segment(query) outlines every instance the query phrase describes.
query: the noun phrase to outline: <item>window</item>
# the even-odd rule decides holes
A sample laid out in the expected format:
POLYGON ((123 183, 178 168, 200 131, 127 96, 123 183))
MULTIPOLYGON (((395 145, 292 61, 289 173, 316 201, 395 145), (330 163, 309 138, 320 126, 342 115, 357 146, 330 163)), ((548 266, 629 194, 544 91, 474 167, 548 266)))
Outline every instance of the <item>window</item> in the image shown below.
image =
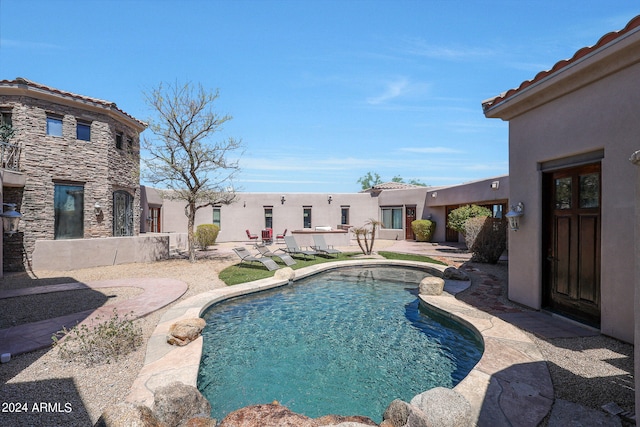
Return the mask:
POLYGON ((54 218, 54 239, 65 239, 80 238, 84 237, 83 226, 84 217, 83 213, 84 205, 84 187, 81 185, 55 184, 54 191, 54 207, 55 211, 54 218))
POLYGON ((342 208, 341 206, 341 225, 348 225, 349 223, 349 207, 347 207, 343 206, 342 208))
POLYGON ((76 136, 78 140, 89 141, 91 140, 91 123, 87 122, 78 121, 77 124, 76 128, 77 132, 77 136, 76 136))
POLYGON ((122 149, 123 147, 123 135, 121 132, 117 132, 119 133, 116 133, 116 148, 118 149, 122 149))
POLYGON ((273 211, 272 207, 264 207, 265 225, 265 229, 272 229, 273 227, 273 211))
POLYGON ((0 142, 5 142, 9 140, 12 134, 12 115, 11 110, 5 109, 0 109, 0 142))
POLYGON ((149 218, 148 216, 149 227, 148 232, 153 232, 157 233, 161 232, 160 223, 160 208, 149 207, 149 218))
POLYGON ((303 228, 311 228, 312 224, 311 217, 311 207, 303 207, 303 228))
POLYGON ((387 207, 381 209, 382 213, 382 222, 384 228, 393 229, 402 229, 402 207, 387 207))
POLYGON ((213 209, 213 214, 212 223, 220 228, 221 224, 221 208, 217 206, 214 206, 213 209))
POLYGON ((129 153, 133 153, 133 138, 129 137, 127 137, 127 148, 129 153))
POLYGON ((134 232, 133 217, 133 196, 127 192, 122 190, 113 192, 113 237, 129 236, 133 236, 134 232))
POLYGON ((47 115, 47 135, 54 136, 63 137, 62 126, 63 122, 61 117, 51 115, 47 115))
POLYGON ((4 125, 10 127, 12 127, 12 115, 11 110, 4 109, 0 109, 0 125, 4 125))

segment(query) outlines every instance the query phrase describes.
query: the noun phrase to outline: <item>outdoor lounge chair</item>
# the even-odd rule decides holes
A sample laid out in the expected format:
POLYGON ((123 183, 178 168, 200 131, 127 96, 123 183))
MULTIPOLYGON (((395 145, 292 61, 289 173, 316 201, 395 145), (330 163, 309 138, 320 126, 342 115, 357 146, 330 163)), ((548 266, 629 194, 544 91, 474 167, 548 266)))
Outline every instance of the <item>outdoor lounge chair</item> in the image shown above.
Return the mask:
POLYGON ((279 249, 291 255, 304 255, 305 259, 309 256, 313 256, 314 258, 317 253, 315 250, 304 250, 299 247, 293 235, 289 236, 284 236, 285 243, 287 247, 279 249))
POLYGON ((270 258, 259 258, 252 256, 246 248, 242 247, 233 248, 233 250, 240 258, 242 262, 258 262, 262 264, 270 271, 279 269, 279 266, 270 258))
POLYGON ((296 261, 289 255, 285 253, 280 254, 276 254, 272 252, 264 245, 256 244, 256 248, 262 256, 271 258, 275 257, 279 258, 288 266, 296 264, 296 261))
POLYGON ((336 249, 331 245, 327 245, 323 235, 313 235, 313 239, 315 244, 312 248, 317 251, 323 254, 332 255, 332 254, 336 256, 342 252, 336 249))
POLYGON ((258 235, 254 234, 251 234, 249 230, 247 229, 246 228, 246 233, 249 239, 252 240, 256 240, 258 239, 258 235))

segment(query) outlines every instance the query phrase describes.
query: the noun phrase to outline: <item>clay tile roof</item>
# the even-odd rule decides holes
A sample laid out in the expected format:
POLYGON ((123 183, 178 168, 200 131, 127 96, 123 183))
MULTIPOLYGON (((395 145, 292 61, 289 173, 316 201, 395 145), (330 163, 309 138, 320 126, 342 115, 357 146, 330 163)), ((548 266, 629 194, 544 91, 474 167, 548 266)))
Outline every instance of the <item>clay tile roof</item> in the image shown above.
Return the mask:
POLYGON ((640 27, 640 14, 629 21, 623 30, 608 33, 601 37, 595 45, 581 48, 569 59, 559 61, 549 70, 539 72, 533 79, 525 81, 518 87, 507 91, 493 98, 487 100, 482 102, 483 111, 486 111, 503 101, 515 95, 527 87, 544 79, 545 78, 574 63, 585 56, 599 49, 609 43, 628 33, 638 27, 640 27))
POLYGON ((21 77, 18 77, 13 80, 0 80, 0 86, 26 86, 38 90, 49 92, 62 97, 69 98, 79 101, 86 102, 102 106, 104 108, 113 110, 138 123, 141 127, 146 128, 147 124, 139 120, 117 107, 116 103, 100 99, 77 94, 61 90, 32 81, 21 77))

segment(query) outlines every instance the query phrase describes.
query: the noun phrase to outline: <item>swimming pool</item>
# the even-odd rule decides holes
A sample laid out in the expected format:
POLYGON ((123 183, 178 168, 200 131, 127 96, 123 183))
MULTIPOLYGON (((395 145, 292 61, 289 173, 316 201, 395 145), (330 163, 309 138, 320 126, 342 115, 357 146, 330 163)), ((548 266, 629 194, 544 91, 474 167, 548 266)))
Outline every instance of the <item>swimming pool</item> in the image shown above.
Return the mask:
POLYGON ((213 417, 220 419, 230 412, 244 406, 277 400, 295 412, 315 417, 331 413, 345 415, 365 415, 379 422, 382 413, 392 400, 398 398, 408 401, 415 395, 436 386, 453 387, 465 376, 482 356, 482 344, 471 331, 449 320, 420 309, 417 297, 418 284, 427 273, 417 269, 394 267, 347 267, 313 276, 286 287, 228 300, 210 307, 203 316, 207 320, 197 388, 211 401, 213 417))

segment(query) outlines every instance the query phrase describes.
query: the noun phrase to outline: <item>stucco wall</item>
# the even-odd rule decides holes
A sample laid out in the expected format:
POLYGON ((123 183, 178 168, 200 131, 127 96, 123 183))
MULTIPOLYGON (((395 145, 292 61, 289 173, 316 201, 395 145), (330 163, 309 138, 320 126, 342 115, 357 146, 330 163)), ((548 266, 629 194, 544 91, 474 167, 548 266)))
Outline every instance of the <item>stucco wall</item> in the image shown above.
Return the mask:
POLYGON ((96 239, 46 240, 36 241, 35 248, 32 258, 32 268, 37 271, 41 270, 64 271, 83 268, 141 262, 151 262, 169 258, 169 237, 165 235, 145 235, 147 236, 123 237, 116 237, 96 239))
POLYGON ((593 56, 569 69, 558 77, 535 86, 487 115, 509 119, 510 203, 525 202, 525 212, 519 232, 510 234, 509 251, 509 297, 515 301, 536 308, 541 308, 542 288, 542 264, 545 260, 542 251, 542 168, 558 169, 579 162, 582 156, 602 152, 601 223, 601 332, 629 342, 633 342, 634 308, 633 304, 634 262, 634 240, 633 236, 635 183, 633 165, 628 161, 629 155, 639 148, 640 122, 636 117, 640 107, 640 89, 637 84, 640 79, 640 37, 609 47, 615 52, 593 56))

